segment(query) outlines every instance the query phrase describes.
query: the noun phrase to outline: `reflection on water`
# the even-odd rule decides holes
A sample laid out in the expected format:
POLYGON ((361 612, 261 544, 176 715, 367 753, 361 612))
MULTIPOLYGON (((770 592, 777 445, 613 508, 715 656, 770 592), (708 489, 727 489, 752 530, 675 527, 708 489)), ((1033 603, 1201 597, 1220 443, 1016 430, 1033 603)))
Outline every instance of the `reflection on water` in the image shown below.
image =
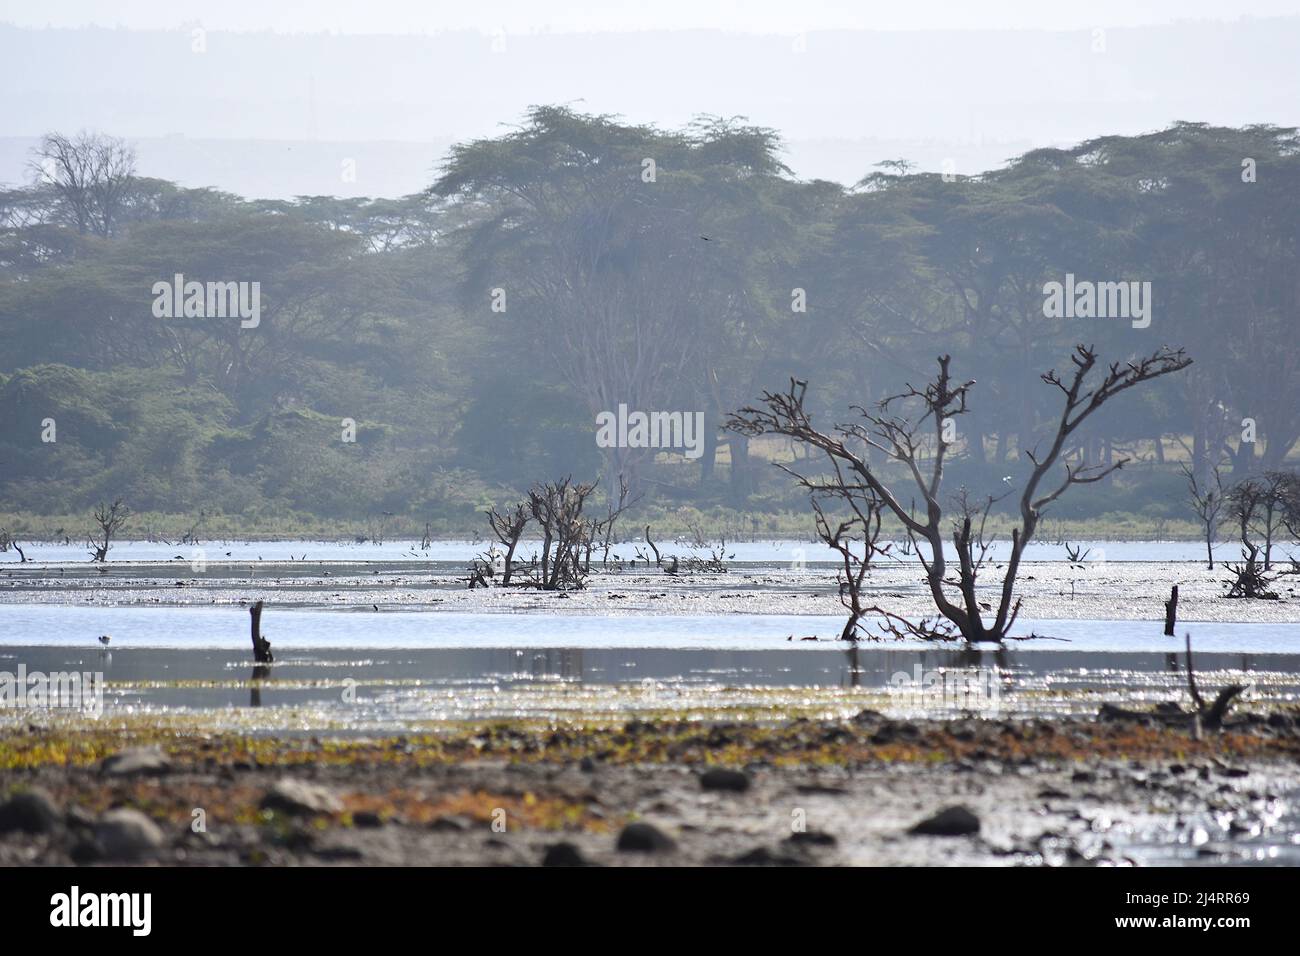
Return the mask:
MULTIPOLYGON (((342 610, 275 608, 264 627, 276 650, 471 648, 693 648, 701 650, 758 650, 791 648, 797 652, 844 647, 837 639, 843 627, 843 615, 736 615, 472 613, 391 610, 377 616, 342 610), (786 642, 790 634, 822 636, 824 642, 786 642)), ((95 645, 98 634, 112 634, 113 648, 195 648, 248 649, 248 615, 236 607, 77 607, 61 605, 0 605, 0 633, 21 644, 78 648, 95 645)), ((1018 622, 1015 633, 1044 635, 1064 640, 1016 643, 1014 647, 1058 651, 1148 651, 1173 654, 1182 650, 1182 638, 1164 638, 1159 621, 1037 620, 1018 622)), ((1300 653, 1300 624, 1195 622, 1184 625, 1193 635, 1197 652, 1300 653)))
MULTIPOLYGON (((246 654, 218 649, 120 648, 112 653, 56 647, 19 647, 0 650, 0 669, 13 672, 21 662, 30 671, 101 670, 107 682, 106 716, 204 714, 211 723, 252 731, 369 731, 420 726, 448 720, 512 718, 615 720, 636 714, 674 715, 697 719, 783 719, 798 715, 849 716, 867 707, 899 716, 953 715, 968 712, 1001 717, 1095 712, 1103 699, 1141 705, 1183 698, 1186 680, 1180 658, 1164 653, 882 648, 842 647, 780 650, 550 647, 294 651, 271 666, 252 666, 246 654)), ((1300 655, 1199 653, 1198 677, 1203 687, 1235 682, 1252 684, 1255 698, 1300 700, 1300 655)))

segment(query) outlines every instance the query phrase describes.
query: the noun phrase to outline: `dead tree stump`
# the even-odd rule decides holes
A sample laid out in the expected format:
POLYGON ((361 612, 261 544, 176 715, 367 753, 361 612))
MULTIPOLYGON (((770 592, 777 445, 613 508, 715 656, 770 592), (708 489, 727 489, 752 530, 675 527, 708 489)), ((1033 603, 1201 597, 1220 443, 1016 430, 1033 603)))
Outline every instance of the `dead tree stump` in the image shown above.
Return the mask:
POLYGON ((271 643, 260 634, 260 623, 263 606, 263 601, 258 600, 250 609, 251 623, 251 637, 255 662, 259 664, 273 663, 274 659, 271 650, 271 643))
POLYGON ((1169 600, 1165 602, 1165 615, 1164 634, 1167 636, 1175 636, 1175 630, 1179 593, 1179 589, 1178 585, 1174 585, 1171 590, 1171 594, 1169 600))

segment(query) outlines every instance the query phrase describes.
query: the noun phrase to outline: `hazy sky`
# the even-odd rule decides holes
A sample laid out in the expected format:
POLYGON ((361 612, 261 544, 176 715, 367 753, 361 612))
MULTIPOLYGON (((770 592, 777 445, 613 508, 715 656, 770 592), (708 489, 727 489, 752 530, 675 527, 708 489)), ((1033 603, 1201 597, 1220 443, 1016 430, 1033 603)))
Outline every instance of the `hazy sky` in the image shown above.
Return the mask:
POLYGON ((882 2, 839 0, 606 0, 594 3, 571 0, 304 0, 289 2, 249 0, 0 0, 0 19, 24 26, 121 26, 136 29, 170 29, 199 20, 206 28, 219 30, 334 31, 346 33, 427 33, 454 28, 523 33, 548 30, 560 32, 621 31, 652 29, 723 29, 744 32, 789 34, 832 29, 916 30, 921 29, 1070 29, 1149 25, 1192 19, 1229 20, 1300 13, 1300 0, 1046 0, 917 0, 882 2))
POLYGON ((929 171, 980 172, 1035 147, 1072 144, 1097 135, 1143 133, 1183 120, 1235 126, 1254 123, 1300 126, 1300 0, 908 0, 883 3, 842 0, 456 0, 202 0, 0 0, 0 185, 24 179, 33 143, 46 131, 101 130, 133 141, 144 174, 256 196, 311 194, 400 195, 423 188, 452 142, 499 134, 532 104, 551 103, 677 128, 699 114, 744 117, 780 132, 789 164, 798 176, 855 183, 883 160, 904 158, 929 171))

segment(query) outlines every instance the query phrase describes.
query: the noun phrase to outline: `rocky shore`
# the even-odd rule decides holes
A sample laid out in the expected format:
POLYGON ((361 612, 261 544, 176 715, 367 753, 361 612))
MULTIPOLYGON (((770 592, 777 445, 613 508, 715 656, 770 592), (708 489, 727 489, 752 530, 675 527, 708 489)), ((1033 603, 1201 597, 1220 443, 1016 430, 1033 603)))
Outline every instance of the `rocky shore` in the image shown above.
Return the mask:
POLYGON ((223 734, 178 736, 145 728, 131 734, 25 728, 0 734, 0 864, 337 865, 1124 865, 1154 863, 1297 862, 1300 858, 1300 711, 1278 709, 1240 716, 1226 731, 1200 736, 1148 720, 890 720, 869 711, 847 720, 797 720, 776 725, 663 721, 604 727, 569 727, 515 722, 450 728, 439 734, 355 739, 281 739, 223 734))

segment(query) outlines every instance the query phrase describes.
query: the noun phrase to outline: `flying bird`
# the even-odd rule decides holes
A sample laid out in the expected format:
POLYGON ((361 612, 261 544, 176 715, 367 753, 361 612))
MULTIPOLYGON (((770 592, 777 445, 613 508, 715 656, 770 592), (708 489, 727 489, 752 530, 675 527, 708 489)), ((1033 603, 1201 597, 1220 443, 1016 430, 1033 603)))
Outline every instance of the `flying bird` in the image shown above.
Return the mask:
POLYGON ((111 639, 111 635, 99 635, 98 640, 102 645, 106 646, 110 643, 111 639))

